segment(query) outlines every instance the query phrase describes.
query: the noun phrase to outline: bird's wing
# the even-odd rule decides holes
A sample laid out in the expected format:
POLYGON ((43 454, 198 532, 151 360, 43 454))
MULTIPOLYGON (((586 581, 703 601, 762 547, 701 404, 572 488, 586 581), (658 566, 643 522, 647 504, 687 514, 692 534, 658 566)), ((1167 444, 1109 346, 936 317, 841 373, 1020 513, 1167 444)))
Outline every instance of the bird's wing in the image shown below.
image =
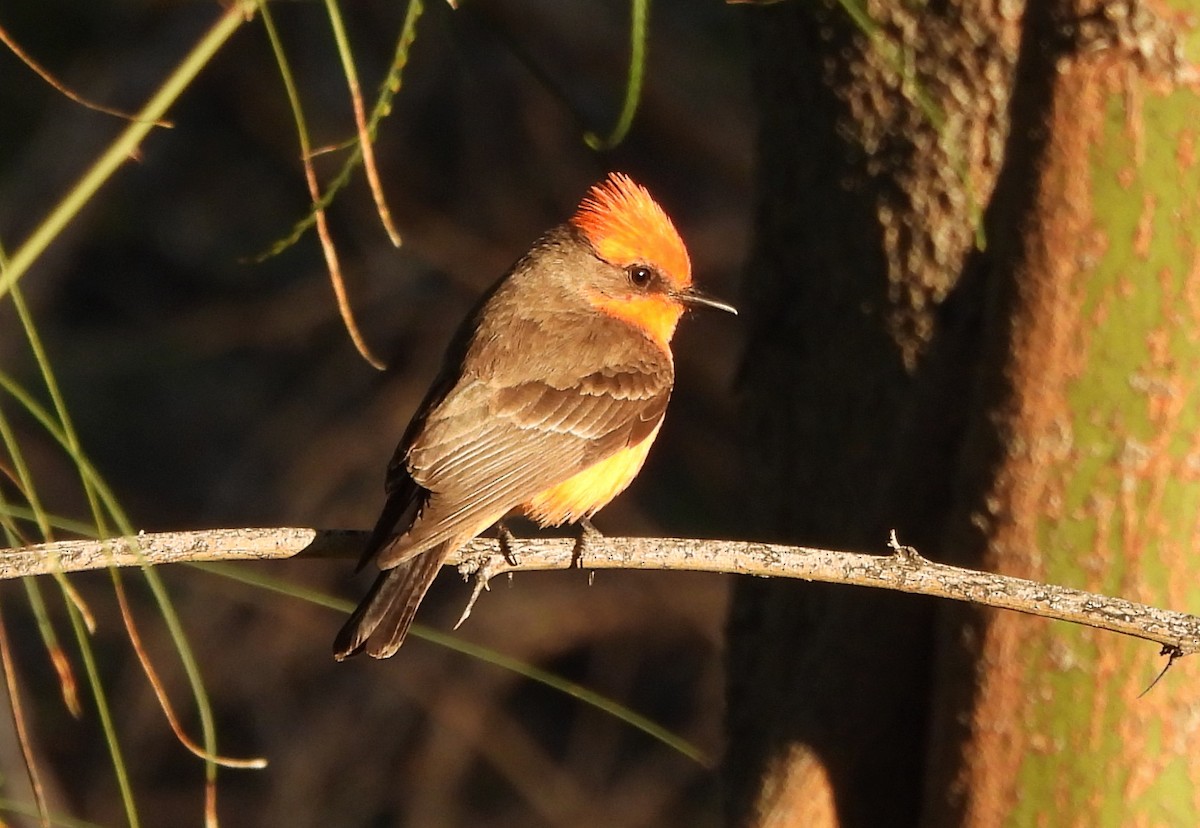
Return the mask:
MULTIPOLYGON (((444 401, 454 388, 458 375, 444 366, 412 418, 388 465, 385 480, 386 502, 366 544, 356 569, 360 570, 386 546, 397 532, 403 534, 409 530, 420 511, 428 493, 412 478, 407 465, 407 449, 421 432, 431 411, 444 401)), ((455 356, 456 343, 452 343, 447 358, 455 356)))
POLYGON ((499 372, 488 378, 464 379, 429 413, 407 453, 407 470, 413 481, 429 493, 406 536, 382 550, 377 564, 382 568, 392 567, 435 545, 456 537, 473 537, 515 507, 607 457, 650 436, 663 417, 673 382, 672 360, 653 341, 626 335, 597 347, 584 345, 550 368, 534 365, 530 370, 499 372))

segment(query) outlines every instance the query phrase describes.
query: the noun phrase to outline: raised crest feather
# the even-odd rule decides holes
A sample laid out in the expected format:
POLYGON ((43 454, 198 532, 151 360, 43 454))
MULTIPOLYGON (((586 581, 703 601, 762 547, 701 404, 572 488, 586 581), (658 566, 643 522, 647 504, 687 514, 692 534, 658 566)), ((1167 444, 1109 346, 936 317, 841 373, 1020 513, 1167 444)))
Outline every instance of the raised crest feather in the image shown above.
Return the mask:
POLYGON ((685 245, 667 214, 654 200, 646 189, 623 173, 611 173, 605 181, 592 187, 570 220, 571 224, 585 236, 599 255, 606 261, 618 266, 642 263, 654 265, 668 278, 676 289, 687 288, 692 282, 690 261, 685 245))

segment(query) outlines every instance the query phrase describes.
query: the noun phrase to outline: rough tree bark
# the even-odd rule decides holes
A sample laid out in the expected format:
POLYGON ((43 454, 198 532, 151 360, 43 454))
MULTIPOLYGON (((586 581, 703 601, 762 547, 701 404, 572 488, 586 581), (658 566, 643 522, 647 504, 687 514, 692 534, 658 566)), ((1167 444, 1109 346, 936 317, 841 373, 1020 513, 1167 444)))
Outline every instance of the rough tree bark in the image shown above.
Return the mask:
MULTIPOLYGON (((1200 262, 1196 251, 1195 80, 1174 32, 1195 23, 1142 3, 866 3, 876 34, 869 37, 830 2, 787 3, 748 9, 761 114, 759 235, 746 283, 752 331, 744 368, 748 436, 758 475, 752 493, 761 528, 775 538, 842 546, 878 546, 890 527, 934 559, 966 550, 955 562, 1095 588, 1106 586, 1188 610, 1200 596, 1174 578, 1195 568, 1187 543, 1198 531, 1194 377, 1199 374, 1200 262)), ((1153 650, 1024 618, 958 612, 910 598, 819 586, 747 582, 738 584, 729 625, 728 818, 733 825, 1024 825, 1055 813, 1054 824, 1125 824, 1198 776, 1199 730, 1185 700, 1187 662, 1145 701, 1130 705, 1156 668, 1153 650)), ((1198 824, 1195 798, 1178 790, 1180 824, 1198 824)))

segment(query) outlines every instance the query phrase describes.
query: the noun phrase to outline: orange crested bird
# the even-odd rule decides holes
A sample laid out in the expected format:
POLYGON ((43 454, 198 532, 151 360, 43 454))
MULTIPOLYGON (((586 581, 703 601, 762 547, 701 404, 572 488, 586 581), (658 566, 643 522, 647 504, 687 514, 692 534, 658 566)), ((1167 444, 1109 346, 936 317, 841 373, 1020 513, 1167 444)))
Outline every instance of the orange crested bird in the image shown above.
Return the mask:
POLYGON ((448 350, 443 367, 401 439, 387 470, 385 504, 358 567, 373 559, 382 572, 336 638, 333 655, 340 661, 365 649, 374 658, 389 658, 401 646, 419 605, 447 556, 513 511, 523 513, 543 527, 586 521, 628 486, 640 470, 661 425, 675 378, 670 340, 685 309, 704 306, 737 313, 732 306, 704 296, 693 287, 688 252, 668 216, 643 187, 615 172, 590 190, 568 222, 549 230, 487 293, 463 323, 448 350))

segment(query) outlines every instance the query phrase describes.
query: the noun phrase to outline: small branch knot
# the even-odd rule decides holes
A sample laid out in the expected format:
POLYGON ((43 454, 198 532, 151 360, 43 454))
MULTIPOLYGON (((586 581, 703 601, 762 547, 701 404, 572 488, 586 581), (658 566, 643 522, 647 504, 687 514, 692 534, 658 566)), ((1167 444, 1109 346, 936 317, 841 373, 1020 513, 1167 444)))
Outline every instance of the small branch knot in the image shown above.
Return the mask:
POLYGON ((894 558, 900 563, 911 566, 919 566, 929 562, 922 556, 921 556, 915 547, 900 544, 898 538, 896 530, 892 529, 889 537, 888 546, 891 551, 894 558))

